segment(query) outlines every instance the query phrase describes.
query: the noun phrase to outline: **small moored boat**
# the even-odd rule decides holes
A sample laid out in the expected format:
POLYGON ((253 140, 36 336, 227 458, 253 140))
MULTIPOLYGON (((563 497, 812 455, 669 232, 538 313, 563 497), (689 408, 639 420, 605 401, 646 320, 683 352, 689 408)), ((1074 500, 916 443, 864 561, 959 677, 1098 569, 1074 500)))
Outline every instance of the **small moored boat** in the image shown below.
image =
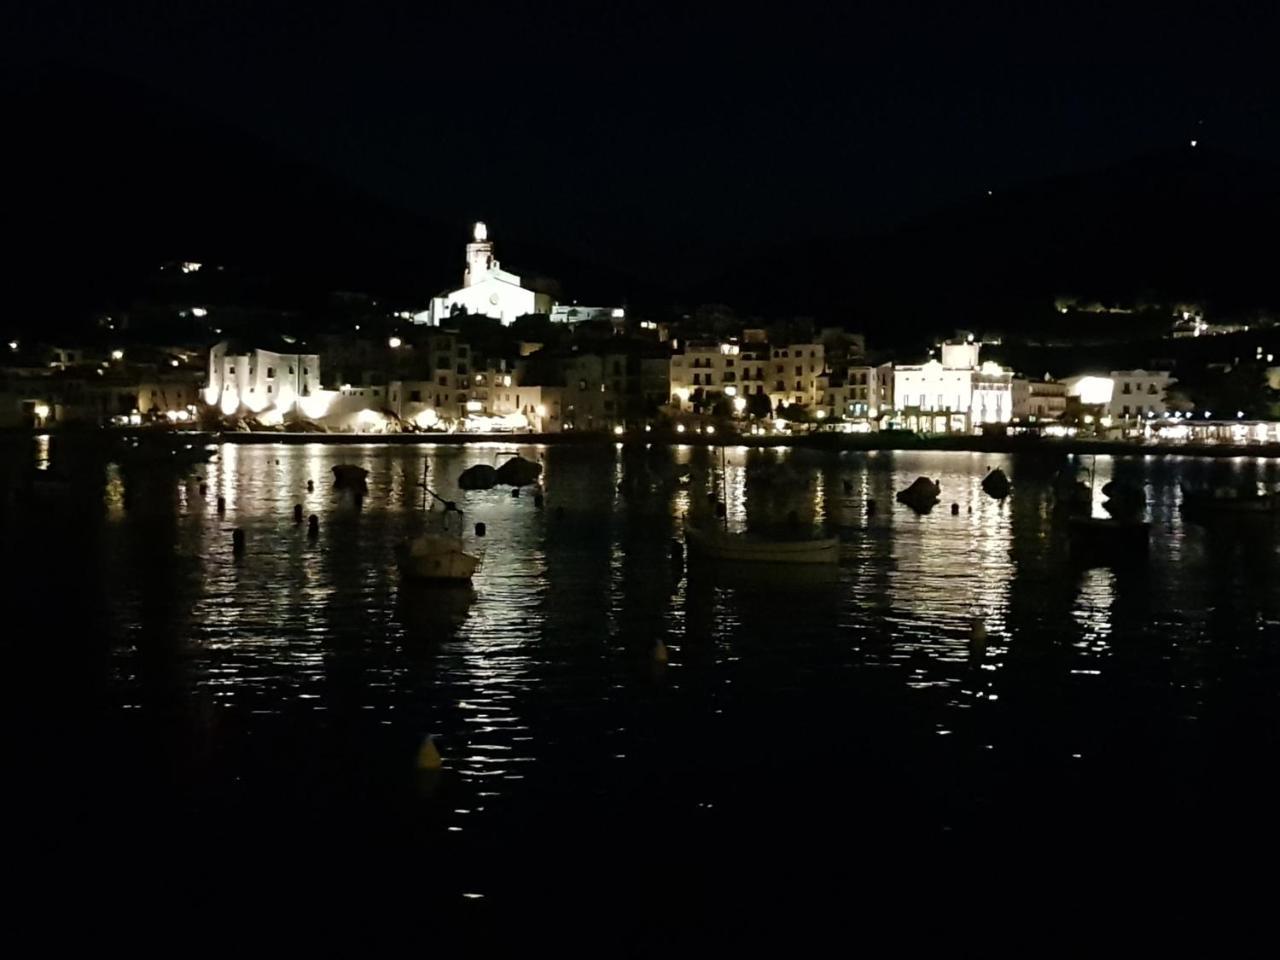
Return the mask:
POLYGON ((481 564, 481 558, 465 552, 463 540, 463 515, 454 502, 445 500, 426 486, 424 469, 424 509, 427 495, 443 506, 442 510, 424 510, 427 520, 426 529, 420 534, 400 544, 395 552, 402 579, 421 583, 468 584, 481 564))
POLYGON ((1182 510, 1187 513, 1204 515, 1221 514, 1280 514, 1280 494, 1269 490, 1261 492, 1256 487, 1223 487, 1208 489, 1191 489, 1183 487, 1182 510))
POLYGON ((701 523, 686 518, 684 528, 686 541, 692 554, 720 561, 743 563, 800 564, 824 564, 837 562, 839 555, 839 538, 777 539, 758 537, 743 533, 733 533, 708 523, 701 523))

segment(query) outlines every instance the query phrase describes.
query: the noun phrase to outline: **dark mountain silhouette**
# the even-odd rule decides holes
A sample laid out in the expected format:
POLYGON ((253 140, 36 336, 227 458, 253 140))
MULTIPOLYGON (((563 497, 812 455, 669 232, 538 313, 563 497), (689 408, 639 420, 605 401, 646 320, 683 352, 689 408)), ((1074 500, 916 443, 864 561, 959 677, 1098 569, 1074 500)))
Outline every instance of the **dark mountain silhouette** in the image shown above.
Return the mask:
MULTIPOLYGON (((268 144, 198 110, 126 80, 80 70, 51 68, 9 84, 10 176, 11 295, 21 311, 38 311, 48 323, 71 322, 83 312, 117 307, 139 295, 162 261, 193 260, 233 266, 239 287, 231 293, 259 305, 305 309, 335 290, 356 290, 412 304, 460 283, 471 219, 501 212, 466 209, 441 183, 439 208, 426 212, 399 209, 322 170, 294 160, 268 144)), ((643 283, 504 234, 491 220, 502 263, 525 275, 555 278, 566 295, 581 302, 612 302, 649 294, 643 283)))
POLYGON ((725 276, 708 293, 766 313, 807 314, 864 328, 876 337, 902 343, 955 328, 1002 329, 1008 332, 1070 333, 1079 318, 1057 318, 1051 300, 1058 294, 1105 302, 1206 300, 1215 312, 1226 315, 1275 305, 1280 298, 1271 264, 1280 212, 1277 171, 1267 165, 1207 149, 1189 147, 1136 159, 1096 172, 1056 178, 956 205, 878 236, 819 239, 760 257, 725 276))

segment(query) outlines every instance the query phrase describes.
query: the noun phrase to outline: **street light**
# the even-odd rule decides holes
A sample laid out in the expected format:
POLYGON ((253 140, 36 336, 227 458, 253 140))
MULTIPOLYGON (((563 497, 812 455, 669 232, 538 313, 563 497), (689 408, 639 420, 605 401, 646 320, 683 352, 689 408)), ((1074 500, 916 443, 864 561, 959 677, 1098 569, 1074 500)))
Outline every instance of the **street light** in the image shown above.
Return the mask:
POLYGON ((396 349, 402 347, 402 340, 397 336, 391 336, 388 341, 388 346, 393 349, 396 349))

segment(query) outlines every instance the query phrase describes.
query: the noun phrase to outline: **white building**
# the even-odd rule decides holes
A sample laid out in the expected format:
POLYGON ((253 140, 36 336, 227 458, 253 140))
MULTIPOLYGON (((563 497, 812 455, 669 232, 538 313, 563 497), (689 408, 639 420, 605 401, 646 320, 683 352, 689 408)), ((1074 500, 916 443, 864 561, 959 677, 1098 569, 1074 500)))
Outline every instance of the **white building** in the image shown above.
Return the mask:
POLYGON ((865 365, 848 367, 843 375, 825 375, 818 380, 823 392, 822 406, 827 417, 860 420, 876 421, 885 412, 892 408, 893 368, 891 363, 878 366, 865 365))
POLYGON ((1067 395, 1078 398, 1083 404, 1102 407, 1104 415, 1115 421, 1160 417, 1167 413, 1167 389, 1175 381, 1168 372, 1137 369, 1124 371, 1112 371, 1107 375, 1083 375, 1066 379, 1067 395))
POLYGON ((1009 422, 1013 417, 1012 372, 991 361, 979 363, 980 343, 971 342, 943 343, 940 360, 931 360, 922 365, 897 366, 894 370, 893 402, 899 418, 907 428, 931 432, 969 431, 982 424, 1009 422))
POLYGON ((740 348, 736 343, 712 341, 693 341, 686 345, 685 352, 672 355, 670 359, 670 388, 672 404, 687 412, 693 409, 694 402, 692 398, 700 396, 704 405, 709 406, 722 395, 734 397, 738 393, 740 348))
POLYGON ((612 323, 620 323, 625 321, 625 309, 620 307, 600 307, 561 304, 551 307, 550 320, 554 323, 575 323, 587 321, 606 321, 612 323))
POLYGON ((473 240, 466 248, 466 267, 461 288, 433 299, 429 313, 430 322, 438 326, 456 314, 481 315, 497 319, 504 325, 509 325, 520 316, 538 313, 550 313, 554 304, 550 296, 522 286, 520 277, 502 269, 494 254, 494 248, 483 221, 474 225, 473 240))
POLYGON ((823 401, 823 393, 819 381, 825 369, 825 351, 823 343, 804 343, 781 346, 772 348, 768 383, 770 398, 776 409, 779 404, 789 405, 816 406, 823 401))
POLYGON ((275 352, 262 349, 240 349, 223 340, 211 348, 203 398, 208 405, 219 407, 226 416, 233 416, 243 408, 254 415, 270 409, 283 416, 297 406, 308 418, 324 415, 317 401, 326 393, 321 390, 319 359, 317 354, 275 352))

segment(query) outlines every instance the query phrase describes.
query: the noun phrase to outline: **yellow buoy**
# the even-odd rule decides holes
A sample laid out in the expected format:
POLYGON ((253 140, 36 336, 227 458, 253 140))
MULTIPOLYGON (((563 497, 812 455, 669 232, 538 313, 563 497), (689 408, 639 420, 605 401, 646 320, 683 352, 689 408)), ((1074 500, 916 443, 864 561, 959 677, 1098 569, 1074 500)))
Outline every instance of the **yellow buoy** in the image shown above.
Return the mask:
POLYGON ((433 736, 428 735, 419 749, 417 760, 417 767, 421 770, 437 770, 441 768, 443 763, 440 753, 435 745, 433 736))
POLYGON ((656 663, 664 664, 668 662, 669 657, 667 648, 664 642, 660 639, 658 639, 653 649, 652 655, 653 659, 656 663))

